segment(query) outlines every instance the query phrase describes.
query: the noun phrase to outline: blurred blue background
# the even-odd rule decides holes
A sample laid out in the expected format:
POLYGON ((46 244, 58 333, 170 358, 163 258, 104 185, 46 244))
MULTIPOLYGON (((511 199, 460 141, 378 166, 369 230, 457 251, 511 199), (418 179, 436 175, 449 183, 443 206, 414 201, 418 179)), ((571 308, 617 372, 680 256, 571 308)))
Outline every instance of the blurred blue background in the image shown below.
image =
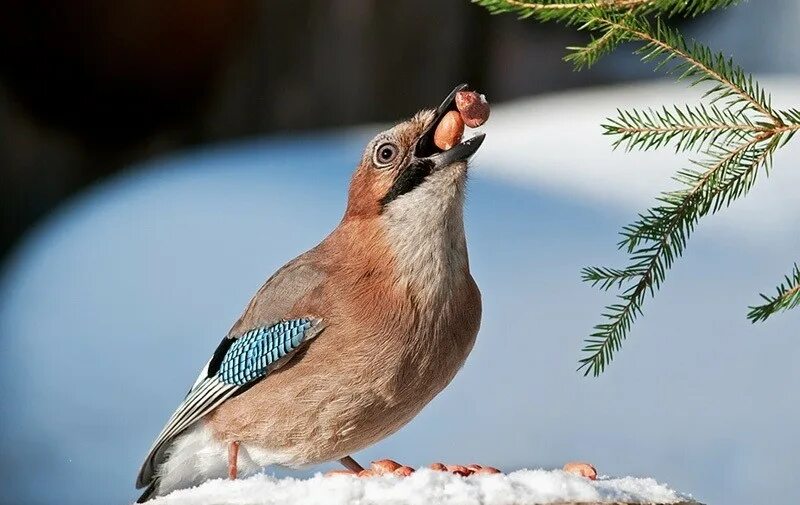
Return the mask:
MULTIPOLYGON (((788 313, 755 327, 744 319, 745 308, 786 273, 800 250, 799 150, 790 146, 778 156, 771 181, 756 188, 752 196, 704 224, 612 366, 597 380, 574 373, 581 342, 610 298, 579 283, 578 270, 588 264, 621 264, 614 246, 618 229, 648 204, 682 162, 671 153, 613 154, 597 124, 616 108, 696 101, 700 94, 667 83, 637 83, 650 69, 621 54, 588 73, 574 74, 556 59, 572 35, 569 31, 490 16, 465 2, 449 2, 450 16, 436 10, 452 41, 503 33, 479 71, 460 63, 426 72, 437 60, 421 56, 409 90, 381 91, 381 70, 352 62, 360 88, 350 89, 347 80, 308 64, 315 81, 294 98, 267 104, 269 92, 305 75, 284 69, 262 27, 277 22, 264 7, 243 3, 237 8, 260 13, 247 39, 230 49, 234 63, 221 64, 210 107, 192 127, 163 121, 139 130, 136 143, 125 143, 126 129, 74 120, 69 109, 57 118, 48 107, 33 107, 15 91, 21 67, 5 66, 0 113, 4 182, 4 237, 9 251, 0 270, 0 375, 4 396, 0 416, 0 503, 122 504, 134 499, 133 480, 145 451, 211 351, 261 283, 283 263, 317 243, 341 218, 350 174, 367 139, 382 127, 348 125, 397 119, 438 102, 455 82, 469 80, 495 103, 484 146, 475 160, 466 214, 472 271, 484 295, 484 319, 476 348, 454 383, 400 433, 356 456, 364 460, 389 457, 417 466, 439 460, 490 463, 508 470, 523 467, 557 467, 574 458, 592 461, 604 475, 650 475, 709 504, 794 503, 800 494, 793 482, 800 412, 793 392, 799 382, 798 313, 788 313), (270 73, 256 79, 240 69, 261 64, 242 56, 237 46, 255 54, 271 49, 270 73), (326 96, 337 98, 318 118, 302 105, 326 102, 326 96), (508 75, 497 69, 523 59, 527 64, 508 75), (522 99, 566 86, 576 90, 522 99), (464 35, 462 24, 481 32, 464 35)), ((688 32, 733 55, 749 70, 758 71, 780 106, 800 104, 800 68, 791 43, 800 14, 797 2, 773 0, 743 5, 683 26, 688 32)), ((329 26, 369 25, 382 11, 371 2, 355 2, 361 9, 341 13, 329 26)), ((335 8, 324 2, 308 2, 297 24, 335 8)), ((382 45, 407 47, 413 42, 398 35, 395 40, 371 39, 380 57, 382 45)), ((124 121, 127 108, 96 115, 124 121)), ((104 104, 114 103, 110 95, 86 94, 104 104)), ((460 55, 471 46, 454 42, 450 50, 460 55)), ((221 4, 198 2, 209 15, 221 4)), ((175 97, 193 96, 176 86, 175 97)))

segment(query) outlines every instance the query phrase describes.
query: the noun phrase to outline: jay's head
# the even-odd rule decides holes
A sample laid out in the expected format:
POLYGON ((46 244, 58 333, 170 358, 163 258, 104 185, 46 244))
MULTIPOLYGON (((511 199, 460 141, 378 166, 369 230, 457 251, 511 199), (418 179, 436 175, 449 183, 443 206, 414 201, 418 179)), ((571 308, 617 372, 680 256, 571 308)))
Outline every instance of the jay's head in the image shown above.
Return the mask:
POLYGON ((422 110, 409 120, 378 134, 367 146, 360 164, 352 178, 345 218, 372 218, 395 215, 405 220, 416 214, 421 218, 431 218, 430 212, 444 211, 456 207, 461 208, 469 158, 477 151, 484 139, 484 134, 477 135, 445 151, 438 148, 433 141, 434 133, 439 122, 448 111, 455 109, 454 99, 456 92, 467 87, 462 85, 455 88, 436 110, 422 110))

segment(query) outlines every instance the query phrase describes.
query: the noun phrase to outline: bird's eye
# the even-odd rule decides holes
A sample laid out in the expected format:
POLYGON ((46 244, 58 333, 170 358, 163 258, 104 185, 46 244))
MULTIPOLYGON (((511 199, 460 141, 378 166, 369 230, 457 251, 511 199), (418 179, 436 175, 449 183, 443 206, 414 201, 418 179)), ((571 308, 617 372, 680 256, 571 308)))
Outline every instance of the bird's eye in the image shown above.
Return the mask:
POLYGON ((384 167, 392 163, 397 157, 399 150, 395 144, 388 142, 386 142, 379 145, 376 149, 374 155, 374 161, 377 166, 384 167))

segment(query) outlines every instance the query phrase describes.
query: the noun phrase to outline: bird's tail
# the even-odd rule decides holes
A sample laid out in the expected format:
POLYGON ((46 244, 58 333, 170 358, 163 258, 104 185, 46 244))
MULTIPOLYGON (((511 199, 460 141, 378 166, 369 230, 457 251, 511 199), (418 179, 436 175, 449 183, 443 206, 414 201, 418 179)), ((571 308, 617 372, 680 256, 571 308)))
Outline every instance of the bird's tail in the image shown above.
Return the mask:
POLYGON ((154 478, 150 483, 142 494, 137 500, 136 503, 144 503, 155 497, 158 487, 160 480, 159 478, 154 478))

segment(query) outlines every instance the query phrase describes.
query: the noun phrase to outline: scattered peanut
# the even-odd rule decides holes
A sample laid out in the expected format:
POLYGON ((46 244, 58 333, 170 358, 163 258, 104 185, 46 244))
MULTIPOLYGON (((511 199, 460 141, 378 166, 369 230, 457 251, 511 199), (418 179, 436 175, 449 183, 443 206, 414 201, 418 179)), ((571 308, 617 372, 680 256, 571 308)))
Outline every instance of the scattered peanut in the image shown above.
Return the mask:
POLYGON ((484 95, 479 94, 473 91, 462 90, 457 93, 455 97, 455 103, 463 121, 466 126, 473 128, 479 127, 487 121, 490 114, 490 109, 484 95))
POLYGON ((591 464, 583 462, 571 462, 564 465, 563 470, 566 472, 574 474, 585 477, 591 480, 596 480, 597 476, 597 472, 595 468, 591 464))
MULTIPOLYGON (((390 459, 372 461, 370 468, 357 472, 349 470, 332 470, 325 473, 326 477, 341 475, 364 477, 372 477, 391 474, 404 477, 409 476, 415 472, 414 468, 400 464, 390 459)), ((429 465, 430 470, 448 472, 461 476, 492 474, 502 473, 498 468, 476 464, 462 465, 446 465, 438 461, 429 465)), ((581 475, 592 479, 596 478, 596 472, 592 466, 586 463, 569 463, 564 466, 564 471, 581 475)))
POLYGON ((405 477, 410 476, 413 472, 414 474, 414 469, 410 467, 406 466, 400 466, 399 468, 395 469, 393 473, 396 475, 405 477))
POLYGON ((461 465, 446 465, 447 470, 452 473, 457 475, 466 476, 474 473, 466 467, 461 465))
POLYGON ((458 111, 448 111, 439 122, 434 133, 434 142, 437 147, 443 150, 447 150, 451 148, 455 145, 460 142, 464 131, 464 122, 461 115, 458 111))
POLYGON ((383 460, 373 461, 371 464, 370 470, 371 470, 378 474, 391 473, 402 466, 398 463, 389 459, 381 459, 383 460))

